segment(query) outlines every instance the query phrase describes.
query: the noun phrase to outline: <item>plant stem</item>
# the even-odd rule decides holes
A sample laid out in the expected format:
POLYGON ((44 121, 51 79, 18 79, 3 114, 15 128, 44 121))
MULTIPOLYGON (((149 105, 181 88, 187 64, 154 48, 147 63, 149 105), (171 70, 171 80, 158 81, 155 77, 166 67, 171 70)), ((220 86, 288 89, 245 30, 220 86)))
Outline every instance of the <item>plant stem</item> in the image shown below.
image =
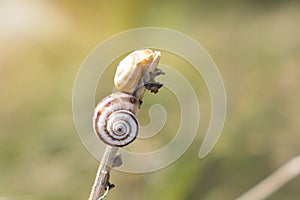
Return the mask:
POLYGON ((281 187, 286 184, 291 180, 296 177, 300 174, 300 155, 293 158, 274 172, 274 173, 270 175, 244 194, 243 194, 238 198, 235 200, 260 200, 265 199, 280 188, 281 187))
POLYGON ((105 191, 109 177, 109 173, 112 167, 114 159, 117 153, 118 149, 118 147, 114 147, 107 145, 106 149, 104 153, 98 169, 95 181, 90 194, 89 200, 98 200, 105 192, 105 191))

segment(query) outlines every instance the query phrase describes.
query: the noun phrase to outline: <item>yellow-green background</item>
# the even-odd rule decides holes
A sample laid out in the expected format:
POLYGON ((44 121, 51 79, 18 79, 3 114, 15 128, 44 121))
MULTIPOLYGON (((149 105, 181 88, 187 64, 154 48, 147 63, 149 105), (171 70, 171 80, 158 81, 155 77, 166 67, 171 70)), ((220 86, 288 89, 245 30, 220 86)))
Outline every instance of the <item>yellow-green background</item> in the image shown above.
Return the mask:
MULTIPOLYGON (((163 200, 202 199, 212 200, 219 199, 234 199, 300 152, 300 93, 300 1, 269 0, 261 1, 217 1, 140 1, 136 0, 124 1, 29 1, 5 0, 0 2, 0 159, 0 199, 87 199, 99 163, 85 149, 80 140, 74 127, 72 116, 72 86, 80 65, 91 50, 98 44, 112 35, 128 29, 147 26, 156 26, 174 29, 189 35, 203 45, 217 64, 223 77, 227 93, 228 107, 226 122, 223 133, 214 150, 209 156, 201 160, 197 159, 198 150, 203 137, 199 136, 185 154, 174 164, 157 172, 139 175, 122 173, 114 171, 111 176, 111 181, 116 184, 116 188, 112 190, 107 199, 159 199, 163 200)), ((299 199, 300 178, 292 181, 272 195, 269 199, 299 199)), ((209 112, 209 96, 203 94, 202 111, 209 112)), ((205 114, 203 125, 208 123, 209 114, 205 114)), ((186 71, 191 82, 199 83, 186 71)))

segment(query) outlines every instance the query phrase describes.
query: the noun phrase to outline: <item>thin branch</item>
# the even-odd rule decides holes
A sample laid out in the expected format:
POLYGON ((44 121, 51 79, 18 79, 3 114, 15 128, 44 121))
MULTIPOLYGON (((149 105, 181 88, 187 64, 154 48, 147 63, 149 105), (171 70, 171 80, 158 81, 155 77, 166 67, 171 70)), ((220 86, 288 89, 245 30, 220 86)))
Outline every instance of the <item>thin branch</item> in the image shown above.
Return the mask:
POLYGON ((293 158, 277 170, 248 191, 240 196, 237 200, 260 200, 265 199, 280 188, 296 177, 300 174, 300 155, 297 156, 293 158))
POLYGON ((109 177, 109 173, 113 165, 114 159, 117 153, 118 149, 118 147, 114 147, 107 145, 106 149, 104 153, 98 169, 95 181, 90 194, 89 200, 98 200, 105 192, 107 184, 109 177))

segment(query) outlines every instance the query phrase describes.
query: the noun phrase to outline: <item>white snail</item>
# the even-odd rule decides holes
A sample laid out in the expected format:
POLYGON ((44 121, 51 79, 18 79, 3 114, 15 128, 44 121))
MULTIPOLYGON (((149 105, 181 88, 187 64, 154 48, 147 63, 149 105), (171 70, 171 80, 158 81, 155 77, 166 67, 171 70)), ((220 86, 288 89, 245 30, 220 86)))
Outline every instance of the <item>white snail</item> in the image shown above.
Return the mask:
POLYGON ((94 130, 103 142, 109 145, 114 146, 121 147, 127 145, 133 141, 134 141, 138 133, 139 128, 139 124, 137 119, 134 113, 139 107, 139 101, 136 97, 131 94, 120 92, 116 92, 106 97, 96 106, 94 116, 93 122, 93 126, 94 130))
POLYGON ((160 74, 163 74, 161 70, 156 68, 158 64, 159 60, 161 56, 160 52, 148 49, 140 49, 142 50, 137 50, 131 53, 120 62, 117 69, 114 79, 114 83, 117 89, 120 91, 131 93, 135 91, 139 86, 146 86, 144 85, 151 82, 157 84, 154 86, 159 88, 154 91, 151 89, 152 85, 147 87, 146 88, 156 93, 158 89, 163 85, 161 84, 157 85, 158 83, 154 81, 154 77, 160 74))

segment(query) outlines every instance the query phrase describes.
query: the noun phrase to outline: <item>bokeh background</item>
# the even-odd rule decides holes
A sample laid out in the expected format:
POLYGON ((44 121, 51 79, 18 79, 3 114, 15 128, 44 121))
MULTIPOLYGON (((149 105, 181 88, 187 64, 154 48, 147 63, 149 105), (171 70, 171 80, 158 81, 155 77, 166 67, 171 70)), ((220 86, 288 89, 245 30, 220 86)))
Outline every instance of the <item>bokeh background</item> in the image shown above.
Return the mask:
MULTIPOLYGON (((72 91, 75 78, 80 65, 91 50, 98 44, 114 34, 133 28, 148 26, 156 26, 174 29, 189 35, 205 47, 218 66, 224 80, 228 101, 228 109, 226 122, 222 135, 215 148, 206 158, 201 160, 197 157, 203 134, 199 136, 185 154, 176 162, 168 167, 156 172, 145 174, 129 174, 113 171, 110 180, 117 185, 112 191, 107 199, 173 199, 204 199, 208 200, 223 199, 234 199, 285 163, 300 152, 300 105, 300 1, 281 0, 247 1, 232 0, 228 1, 215 0, 211 1, 141 1, 137 0, 121 1, 75 1, 1 0, 0 5, 0 174, 0 200, 29 199, 87 199, 98 167, 98 161, 86 151, 78 136, 73 123, 72 112, 72 91)), ((296 178, 272 195, 269 199, 300 199, 300 178, 296 178)), ((207 91, 198 94, 201 110, 203 129, 208 126, 210 103, 207 91)), ((205 91, 204 83, 193 77, 192 69, 186 67, 184 73, 191 82, 197 84, 205 91)), ((146 96, 159 102, 164 92, 155 96, 146 96)), ((140 118, 147 122, 147 111, 141 111, 140 118)), ((105 85, 110 89, 114 86, 112 82, 105 85)), ((145 105, 145 110, 151 103, 150 99, 145 105)))

